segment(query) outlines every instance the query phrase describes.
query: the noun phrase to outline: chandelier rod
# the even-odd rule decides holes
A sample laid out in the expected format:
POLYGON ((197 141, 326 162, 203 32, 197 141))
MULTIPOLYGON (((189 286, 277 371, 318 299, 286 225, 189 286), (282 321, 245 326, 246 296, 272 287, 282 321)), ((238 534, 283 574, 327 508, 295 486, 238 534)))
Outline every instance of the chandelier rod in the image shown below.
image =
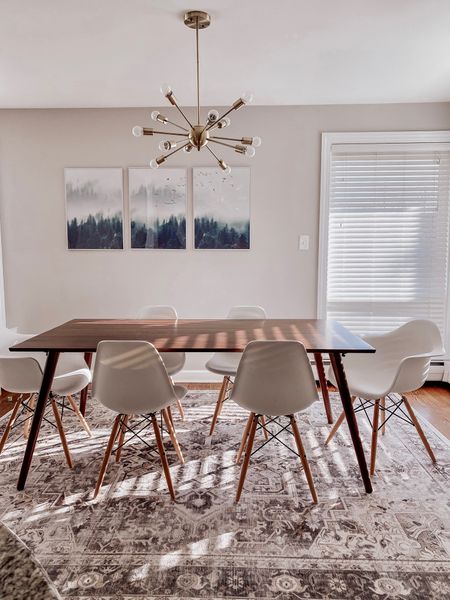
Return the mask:
POLYGON ((205 146, 218 162, 220 163, 220 160, 213 150, 208 146, 205 146))
POLYGON ((197 78, 197 124, 200 125, 200 86, 199 63, 199 18, 197 15, 196 20, 196 56, 197 78))
POLYGON ((177 148, 171 152, 165 155, 164 154, 164 159, 166 159, 176 153, 183 149, 185 146, 189 145, 190 142, 188 140, 186 143, 181 146, 177 148))
POLYGON ((236 149, 236 146, 234 145, 222 142, 214 138, 210 138, 209 141, 213 143, 219 144, 233 149, 236 149))

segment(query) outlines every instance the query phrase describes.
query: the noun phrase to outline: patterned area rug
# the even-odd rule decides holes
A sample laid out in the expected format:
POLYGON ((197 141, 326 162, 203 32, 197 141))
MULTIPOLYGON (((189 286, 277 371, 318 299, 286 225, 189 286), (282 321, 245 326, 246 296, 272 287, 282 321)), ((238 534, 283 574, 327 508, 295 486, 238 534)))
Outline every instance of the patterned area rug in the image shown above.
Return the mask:
MULTIPOLYGON (((450 595, 450 446, 431 426, 423 425, 439 462, 433 467, 415 431, 405 423, 389 421, 384 439, 381 435, 373 495, 364 494, 346 424, 327 449, 322 446, 328 431, 321 403, 317 403, 299 417, 300 427, 319 497, 319 505, 312 506, 306 480, 297 459, 285 447, 273 441, 252 459, 241 501, 236 506, 234 497, 239 470, 234 461, 247 414, 231 403, 225 406, 214 437, 207 436, 217 392, 191 392, 185 401, 186 419, 183 424, 174 409, 175 424, 187 464, 180 466, 166 435, 165 439, 178 501, 171 503, 157 457, 140 442, 125 446, 119 466, 111 461, 100 496, 93 502, 92 493, 114 415, 91 401, 88 416, 94 435, 89 440, 72 415, 63 417, 75 464, 71 472, 66 466, 58 438, 47 424, 43 430, 25 492, 18 493, 15 486, 24 446, 23 439, 9 443, 0 458, 0 518, 32 548, 64 598, 84 600, 242 599, 401 600, 448 599, 450 595)), ((368 424, 359 418, 366 449, 371 438, 368 424)), ((333 398, 334 412, 338 415, 339 401, 333 398)), ((287 433, 283 441, 293 444, 287 433)))

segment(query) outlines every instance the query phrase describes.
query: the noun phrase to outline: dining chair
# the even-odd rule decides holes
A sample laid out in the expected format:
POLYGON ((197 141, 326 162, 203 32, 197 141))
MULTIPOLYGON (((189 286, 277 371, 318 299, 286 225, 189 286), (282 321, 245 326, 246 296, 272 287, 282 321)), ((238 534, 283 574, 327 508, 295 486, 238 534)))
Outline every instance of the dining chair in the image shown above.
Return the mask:
MULTIPOLYGON (((212 372, 223 376, 222 384, 216 404, 210 428, 209 435, 213 434, 216 424, 224 403, 228 399, 230 390, 233 384, 232 379, 236 375, 242 354, 234 352, 216 352, 209 361, 205 365, 208 370, 212 372)), ((259 306, 233 306, 230 310, 226 318, 231 320, 258 319, 267 319, 265 309, 259 306)))
MULTIPOLYGON (((0 356, 0 382, 7 395, 11 394, 13 404, 12 411, 0 441, 0 454, 3 449, 13 428, 24 423, 24 434, 27 438, 29 425, 33 416, 36 397, 39 392, 43 376, 43 366, 44 358, 38 352, 24 356, 9 355, 0 356), (20 422, 16 420, 22 416, 24 417, 20 422)), ((56 427, 61 441, 68 466, 72 469, 73 463, 64 430, 62 419, 65 410, 70 410, 74 412, 87 434, 91 437, 91 431, 89 425, 73 399, 73 395, 85 388, 91 382, 91 372, 81 355, 68 353, 62 355, 55 372, 50 395, 50 403, 56 425, 44 416, 45 421, 56 427), (68 405, 64 402, 67 397, 68 405)))
MULTIPOLYGON (((364 340, 376 349, 375 354, 357 354, 347 355, 344 360, 346 376, 353 402, 358 398, 355 413, 363 411, 367 416, 367 410, 373 408, 370 471, 371 476, 375 471, 379 429, 384 435, 387 423, 393 417, 398 417, 415 427, 425 448, 434 464, 436 458, 406 394, 421 388, 427 378, 432 358, 445 353, 438 327, 430 320, 412 320, 391 332, 384 334, 363 336, 364 340)), ((328 435, 325 444, 330 443, 346 416, 342 412, 328 435)), ((334 375, 330 369, 328 378, 336 386, 334 375)))
MULTIPOLYGON (((138 318, 143 319, 168 320, 175 321, 179 318, 176 310, 173 306, 167 305, 146 305, 141 308, 138 313, 138 318)), ((169 376, 174 376, 182 370, 185 364, 186 358, 185 352, 162 352, 160 355, 164 363, 166 369, 169 376)), ((181 419, 184 421, 185 416, 183 407, 180 400, 178 397, 176 403, 181 419)))
POLYGON ((167 372, 160 354, 151 343, 144 341, 112 341, 102 341, 98 344, 93 378, 92 395, 103 405, 117 414, 115 418, 95 489, 94 498, 98 495, 103 482, 111 453, 116 452, 116 463, 120 460, 121 451, 124 444, 137 437, 153 451, 153 447, 144 440, 141 434, 148 425, 152 425, 159 455, 171 498, 175 500, 175 493, 156 415, 160 412, 181 464, 184 460, 169 413, 170 405, 183 398, 187 391, 185 387, 173 384, 167 372), (128 424, 132 416, 141 416, 140 422, 133 428, 128 424), (127 441, 126 432, 133 434, 127 441), (117 439, 117 448, 113 448, 117 439))
MULTIPOLYGON (((303 411, 319 398, 316 384, 308 355, 303 345, 297 341, 267 341, 260 340, 250 342, 246 347, 239 364, 230 399, 250 413, 242 438, 236 461, 240 462, 241 454, 245 449, 245 455, 241 470, 236 496, 236 503, 240 499, 251 456, 261 448, 253 450, 255 434, 258 428, 265 428, 269 435, 269 441, 276 440, 297 455, 303 467, 313 501, 317 504, 317 496, 309 464, 306 455, 295 415, 298 411, 303 411), (293 450, 279 435, 285 431, 289 431, 293 434, 297 451, 293 450), (260 422, 260 415, 265 415, 269 422, 279 427, 278 432, 269 431, 266 424, 260 422), (286 426, 281 421, 284 417, 289 420, 286 426)), ((266 440, 261 447, 266 445, 266 440)))

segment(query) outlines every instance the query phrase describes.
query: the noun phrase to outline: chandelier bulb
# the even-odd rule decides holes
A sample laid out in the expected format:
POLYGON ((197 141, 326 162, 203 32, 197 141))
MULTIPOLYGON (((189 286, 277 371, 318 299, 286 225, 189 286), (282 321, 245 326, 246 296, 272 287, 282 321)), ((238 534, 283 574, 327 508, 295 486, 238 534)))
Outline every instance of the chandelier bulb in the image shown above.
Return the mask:
POLYGON ((252 138, 252 144, 254 147, 258 147, 261 146, 262 142, 262 141, 261 137, 257 136, 252 138))
POLYGON ((245 155, 250 158, 254 157, 254 156, 256 152, 255 148, 252 146, 247 146, 245 151, 245 155))
POLYGON ((159 164, 156 159, 152 159, 149 164, 149 166, 153 169, 158 169, 159 165, 159 164))
POLYGON ((242 93, 240 98, 244 103, 246 105, 252 104, 254 100, 254 96, 253 93, 246 91, 242 93))
POLYGON ((188 144, 183 147, 183 151, 186 153, 190 153, 193 149, 195 147, 191 144, 188 144))
POLYGON ((172 89, 170 85, 166 83, 163 83, 160 88, 161 93, 166 97, 170 95, 172 93, 172 89))
POLYGON ((214 109, 208 112, 208 120, 210 123, 214 123, 218 120, 220 115, 218 111, 214 109))
POLYGON ((160 115, 159 111, 156 110, 151 113, 151 118, 152 120, 157 121, 158 119, 159 113, 160 115))
POLYGON ((218 128, 221 129, 228 127, 230 124, 231 126, 231 119, 228 117, 224 117, 226 118, 221 119, 218 124, 218 128))
POLYGON ((132 128, 132 132, 133 136, 138 137, 142 136, 144 132, 144 128, 140 126, 135 126, 132 128))
POLYGON ((231 172, 231 168, 228 164, 224 170, 225 175, 226 174, 230 174, 231 172))
POLYGON ((176 142, 173 142, 169 140, 164 140, 159 143, 159 149, 162 151, 168 151, 173 149, 177 147, 177 146, 176 142))

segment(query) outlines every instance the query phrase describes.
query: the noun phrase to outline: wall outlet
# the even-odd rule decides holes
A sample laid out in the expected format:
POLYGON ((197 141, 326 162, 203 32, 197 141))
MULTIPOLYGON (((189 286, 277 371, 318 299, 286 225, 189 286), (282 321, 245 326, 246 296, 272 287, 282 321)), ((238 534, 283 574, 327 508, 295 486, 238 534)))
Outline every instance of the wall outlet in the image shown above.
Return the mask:
POLYGON ((300 235, 298 239, 298 249, 302 251, 306 251, 309 250, 309 235, 300 235))

